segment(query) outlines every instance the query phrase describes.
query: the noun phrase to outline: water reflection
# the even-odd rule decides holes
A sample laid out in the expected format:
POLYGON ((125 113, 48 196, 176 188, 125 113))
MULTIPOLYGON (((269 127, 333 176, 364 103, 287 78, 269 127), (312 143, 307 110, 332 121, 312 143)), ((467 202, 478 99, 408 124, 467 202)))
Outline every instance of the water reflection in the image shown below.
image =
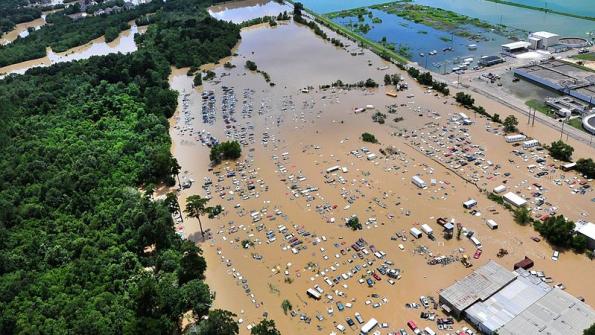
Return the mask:
POLYGON ((95 56, 102 56, 114 53, 129 53, 137 50, 137 46, 134 40, 134 35, 145 33, 147 26, 139 27, 132 25, 130 29, 122 32, 118 38, 110 43, 106 43, 103 37, 97 39, 85 45, 74 48, 62 53, 55 53, 48 47, 46 57, 28 61, 0 68, 0 78, 2 78, 7 74, 23 74, 29 69, 34 67, 47 66, 58 63, 86 59, 95 56))
POLYGON ((240 1, 227 3, 210 7, 209 10, 210 15, 218 19, 225 21, 230 21, 234 23, 240 23, 252 19, 265 16, 276 16, 284 11, 291 11, 292 7, 286 4, 281 4, 275 1, 265 0, 247 0, 245 1, 240 1))

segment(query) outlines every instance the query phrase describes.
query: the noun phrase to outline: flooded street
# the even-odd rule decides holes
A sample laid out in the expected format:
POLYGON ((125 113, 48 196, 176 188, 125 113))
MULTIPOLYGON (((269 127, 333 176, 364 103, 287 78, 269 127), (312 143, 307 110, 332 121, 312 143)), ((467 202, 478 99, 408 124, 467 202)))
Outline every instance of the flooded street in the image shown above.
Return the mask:
MULTIPOLYGON (((329 334, 358 312, 366 321, 372 317, 389 324, 384 333, 404 328, 407 320, 435 328, 435 321, 420 320, 419 296, 428 296, 437 299, 439 291, 492 258, 512 271, 512 265, 527 256, 556 283, 563 283, 569 292, 593 304, 595 293, 588 284, 595 274, 595 268, 585 256, 563 251, 559 262, 550 260, 552 249, 547 243, 530 240, 538 233, 515 223, 510 212, 488 199, 483 191, 502 185, 528 199, 536 217, 555 212, 573 219, 595 220, 592 187, 583 193, 578 175, 561 172, 544 151, 526 150, 522 153, 505 141, 500 127, 457 106, 452 97, 439 96, 416 84, 404 73, 365 49, 356 57, 350 52, 359 49, 344 38, 345 50, 319 38, 309 28, 288 21, 273 27, 262 25, 244 29, 234 55, 209 68, 217 77, 194 89, 186 68, 172 71, 170 86, 179 92, 179 109, 170 122, 173 153, 182 167, 181 180, 192 186, 180 192, 180 204, 183 209, 187 197, 194 194, 211 197, 210 206, 221 205, 226 209, 218 219, 202 219, 207 238, 203 243, 197 220, 186 218, 175 226, 180 235, 201 244, 208 265, 207 282, 216 295, 215 307, 228 309, 238 314, 241 335, 265 315, 274 320, 282 334, 329 334), (388 88, 364 89, 318 88, 336 81, 355 83, 370 78, 381 84, 385 74, 400 73, 410 87, 395 98, 385 94, 388 88), (436 219, 444 218, 474 232, 482 244, 480 257, 471 259, 474 268, 466 269, 459 260, 465 255, 473 256, 477 247, 466 237, 446 239, 436 219), (242 157, 236 162, 224 162, 209 172, 209 144, 235 139, 242 143, 242 157), (408 230, 426 223, 434 229, 434 238, 413 238, 408 230), (548 176, 535 178, 535 158, 544 158, 548 176), (481 163, 461 165, 455 157, 475 153, 481 163), (244 68, 249 59, 270 76, 271 86, 261 74, 244 68), (355 214, 364 229, 352 232, 344 223, 355 214), (381 144, 365 143, 359 138, 364 131, 374 134, 381 144), (323 292, 320 300, 309 299, 305 290, 317 287, 323 292), (471 198, 479 202, 474 212, 463 208, 462 203, 471 198), (374 123, 371 116, 378 111, 387 115, 385 124, 374 123), (462 125, 456 115, 467 112, 474 124, 462 125), (410 182, 416 174, 428 184, 423 190, 410 182), (492 231, 485 223, 488 218, 496 221, 500 228, 492 231), (293 309, 285 314, 281 306, 288 299, 293 309), (433 265, 437 256, 446 256, 443 264, 433 265), (509 254, 498 259, 497 255, 501 248, 509 254), (547 198, 544 203, 537 205, 538 198, 547 198), (382 270, 392 275, 377 276, 382 270)), ((212 16, 237 22, 264 15, 274 15, 276 3, 248 1, 246 10, 240 9, 243 2, 211 8, 212 16)), ((521 130, 546 144, 558 138, 556 132, 540 124, 530 129, 520 120, 521 130)), ((489 111, 497 110, 502 119, 513 111, 479 96, 473 96, 489 111)), ((591 148, 571 141, 577 157, 594 156, 591 148)), ((424 311, 443 317, 441 312, 431 308, 424 311)), ((325 30, 330 38, 337 35, 325 30)))
POLYGON ((28 69, 35 67, 52 65, 57 63, 85 59, 95 56, 107 55, 113 53, 128 53, 136 51, 137 47, 133 37, 137 34, 141 34, 146 31, 147 26, 138 27, 133 24, 130 29, 121 32, 118 38, 111 42, 106 43, 104 37, 100 37, 82 46, 76 47, 61 53, 56 53, 47 47, 46 57, 14 64, 0 68, 0 78, 4 77, 4 75, 14 73, 21 74, 25 73, 28 69))

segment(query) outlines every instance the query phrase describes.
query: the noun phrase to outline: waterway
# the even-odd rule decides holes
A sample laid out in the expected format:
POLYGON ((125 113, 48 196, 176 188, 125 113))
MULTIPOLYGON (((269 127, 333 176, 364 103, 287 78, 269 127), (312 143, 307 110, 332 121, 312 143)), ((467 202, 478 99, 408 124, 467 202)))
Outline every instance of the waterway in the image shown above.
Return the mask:
POLYGON ((120 33, 119 37, 112 42, 106 43, 104 37, 98 38, 86 44, 61 53, 55 53, 48 47, 46 57, 42 58, 23 62, 0 68, 0 79, 6 75, 14 73, 21 74, 34 67, 38 67, 49 66, 58 63, 86 59, 95 56, 101 56, 113 53, 129 53, 137 50, 137 46, 134 40, 134 35, 145 33, 147 26, 138 27, 133 24, 130 29, 120 33))
MULTIPOLYGON (((365 16, 363 22, 373 28, 363 35, 373 41, 381 41, 384 36, 388 43, 392 43, 398 49, 403 46, 409 48, 407 58, 433 71, 442 73, 449 72, 465 59, 473 58, 474 62, 478 61, 481 56, 499 54, 500 45, 509 42, 509 38, 472 26, 465 26, 464 30, 480 34, 483 38, 479 40, 474 40, 456 35, 404 19, 396 15, 375 9, 370 9, 374 17, 382 19, 382 23, 373 23, 372 18, 365 16), (468 45, 474 45, 478 47, 470 49, 468 45)), ((334 21, 343 25, 358 22, 357 17, 334 18, 334 21)))
MULTIPOLYGON (((566 36, 572 36, 587 37, 585 33, 595 31, 595 21, 580 19, 498 3, 485 0, 413 0, 414 3, 440 8, 483 20, 493 24, 503 24, 511 27, 528 31, 550 31, 566 36)), ((316 12, 321 14, 384 3, 389 1, 377 0, 302 0, 304 6, 316 12)), ((587 5, 588 1, 575 0, 567 1, 558 0, 554 2, 570 6, 580 15, 591 15, 587 13, 595 12, 595 6, 587 5)), ((515 0, 516 2, 530 4, 539 0, 515 0)))
POLYGON ((280 3, 273 1, 249 0, 250 1, 229 2, 213 6, 209 8, 209 14, 214 17, 221 20, 237 23, 264 16, 276 16, 284 11, 291 12, 293 8, 289 5, 280 3))
POLYGON ((508 0, 508 1, 524 5, 545 8, 556 11, 572 14, 584 16, 588 16, 595 17, 595 6, 587 0, 546 0, 548 1, 540 0, 508 0))

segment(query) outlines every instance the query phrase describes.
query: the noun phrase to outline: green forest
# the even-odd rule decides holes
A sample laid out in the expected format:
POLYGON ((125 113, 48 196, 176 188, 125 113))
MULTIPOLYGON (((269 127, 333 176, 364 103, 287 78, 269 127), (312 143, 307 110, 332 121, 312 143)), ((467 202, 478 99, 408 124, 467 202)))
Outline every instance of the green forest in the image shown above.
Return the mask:
MULTIPOLYGON (((30 70, 24 75, 11 75, 0 81, 0 190, 0 334, 177 334, 182 332, 180 320, 183 313, 191 310, 198 321, 209 313, 213 297, 203 280, 206 264, 199 248, 176 234, 167 203, 153 199, 141 190, 157 183, 173 184, 177 163, 171 155, 167 119, 174 113, 177 103, 177 93, 169 89, 167 80, 171 63, 198 65, 230 55, 230 48, 239 40, 239 30, 236 26, 209 18, 205 9, 211 2, 199 0, 168 0, 155 14, 150 27, 137 52, 125 55, 117 54, 30 70), (175 42, 177 50, 166 50, 175 42)), ((55 20, 53 42, 58 43, 59 35, 72 33, 72 24, 81 25, 81 32, 92 31, 101 26, 93 19, 71 23, 55 20)), ((212 321, 198 329, 221 327, 212 321)), ((49 39, 39 39, 36 44, 51 43, 49 39)))

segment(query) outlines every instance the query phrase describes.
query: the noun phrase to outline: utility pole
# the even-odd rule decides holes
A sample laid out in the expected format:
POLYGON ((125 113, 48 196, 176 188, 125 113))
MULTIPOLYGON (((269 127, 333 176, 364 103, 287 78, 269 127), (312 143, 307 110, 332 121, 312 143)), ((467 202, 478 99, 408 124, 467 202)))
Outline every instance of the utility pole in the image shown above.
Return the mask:
POLYGON ((533 115, 532 127, 534 127, 535 119, 537 110, 535 109, 534 108, 533 115))

